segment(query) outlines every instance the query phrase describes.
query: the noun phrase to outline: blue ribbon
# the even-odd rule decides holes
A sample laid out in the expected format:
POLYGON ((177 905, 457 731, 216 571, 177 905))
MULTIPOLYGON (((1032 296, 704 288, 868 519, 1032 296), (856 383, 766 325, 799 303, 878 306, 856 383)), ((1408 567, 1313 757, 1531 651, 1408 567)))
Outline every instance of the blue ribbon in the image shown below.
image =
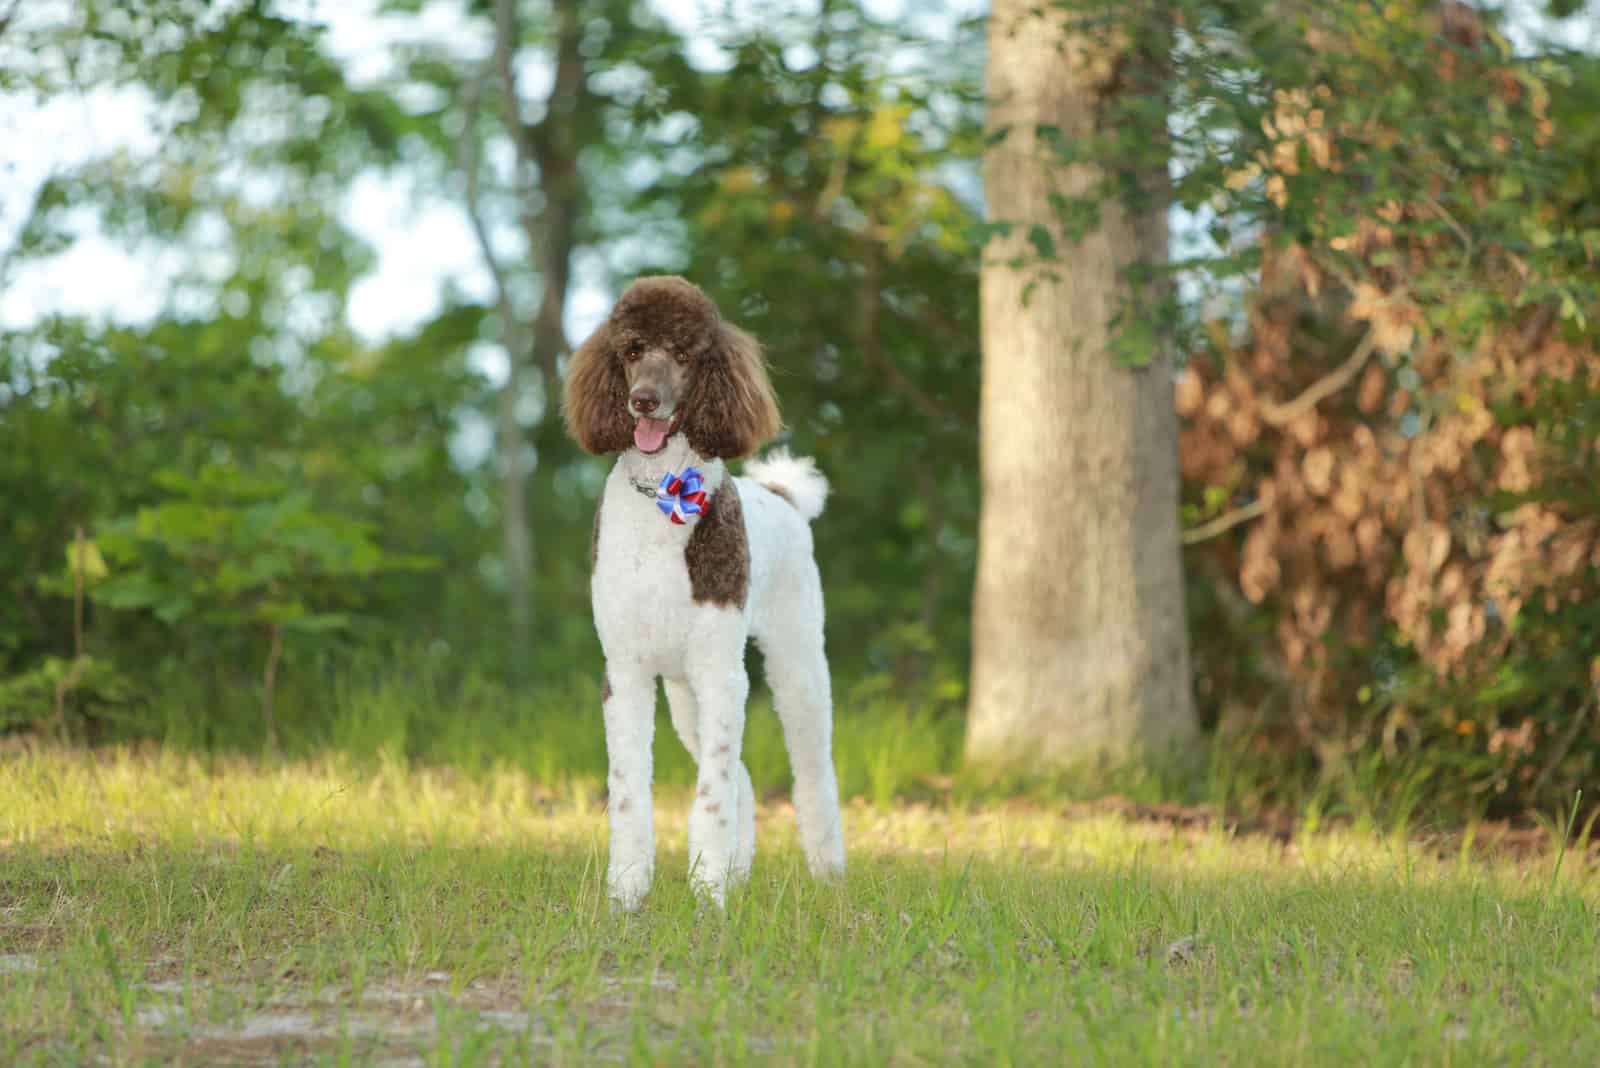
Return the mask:
POLYGON ((687 517, 702 515, 707 498, 703 485, 703 475, 691 466, 680 476, 669 470, 663 477, 657 491, 657 506, 672 522, 682 525, 687 517))

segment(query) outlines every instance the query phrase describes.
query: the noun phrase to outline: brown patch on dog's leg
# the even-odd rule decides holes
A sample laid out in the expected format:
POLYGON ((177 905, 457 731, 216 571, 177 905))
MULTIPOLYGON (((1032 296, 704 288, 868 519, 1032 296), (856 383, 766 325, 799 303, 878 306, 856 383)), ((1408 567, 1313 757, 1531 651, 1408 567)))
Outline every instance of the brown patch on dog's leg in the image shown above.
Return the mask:
POLYGON ((597 565, 602 512, 602 501, 597 501, 593 524, 591 546, 591 575, 597 565))
POLYGON ((612 691, 609 681, 609 674, 604 674, 602 684, 601 699, 602 705, 611 699, 612 691))
POLYGON ((746 601, 750 574, 750 552, 737 485, 731 478, 726 478, 709 502, 704 513, 697 522, 685 548, 685 559, 690 580, 692 597, 695 602, 731 607, 743 607, 746 601))

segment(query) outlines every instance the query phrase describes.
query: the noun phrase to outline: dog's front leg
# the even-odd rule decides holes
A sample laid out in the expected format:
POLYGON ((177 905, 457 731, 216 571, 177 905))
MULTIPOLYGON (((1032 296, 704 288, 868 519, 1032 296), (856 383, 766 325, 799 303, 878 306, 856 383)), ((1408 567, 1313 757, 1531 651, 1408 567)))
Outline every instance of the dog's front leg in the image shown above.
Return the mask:
POLYGON ((607 692, 603 706, 609 767, 608 806, 610 836, 607 884, 610 897, 617 907, 629 911, 636 909, 649 888, 653 874, 655 850, 652 799, 652 746, 654 722, 654 677, 635 666, 607 664, 607 692))
POLYGON ((741 747, 749 685, 741 657, 711 657, 691 674, 690 685, 699 708, 699 757, 697 786, 689 817, 689 857, 691 885, 720 908, 734 873, 740 816, 741 747))

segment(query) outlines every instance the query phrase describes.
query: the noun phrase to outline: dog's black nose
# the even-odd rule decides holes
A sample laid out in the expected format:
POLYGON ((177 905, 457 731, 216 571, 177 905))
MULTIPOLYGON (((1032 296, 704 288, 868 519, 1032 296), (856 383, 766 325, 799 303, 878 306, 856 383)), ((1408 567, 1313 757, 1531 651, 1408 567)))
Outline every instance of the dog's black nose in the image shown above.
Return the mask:
POLYGON ((633 391, 630 398, 632 409, 642 414, 648 414, 656 410, 659 404, 659 395, 655 390, 642 387, 633 391))

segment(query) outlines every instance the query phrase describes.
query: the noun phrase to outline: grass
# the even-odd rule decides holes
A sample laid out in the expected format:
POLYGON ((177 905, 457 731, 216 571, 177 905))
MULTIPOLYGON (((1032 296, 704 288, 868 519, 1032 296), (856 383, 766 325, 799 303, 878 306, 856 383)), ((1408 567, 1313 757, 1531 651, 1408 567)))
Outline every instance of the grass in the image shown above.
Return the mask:
POLYGON ((756 873, 722 916, 697 907, 686 888, 685 790, 664 789, 659 811, 662 852, 655 888, 639 915, 612 915, 603 898, 604 816, 596 785, 573 779, 552 790, 519 770, 427 771, 395 758, 362 765, 338 758, 270 763, 182 756, 154 749, 41 749, 0 755, 0 1064, 420 1063, 967 1064, 1574 1064, 1600 1061, 1600 880, 1586 852, 1516 863, 1434 855, 1406 840, 1346 829, 1280 841, 1096 815, 1068 819, 1058 804, 850 804, 851 872, 842 885, 817 885, 804 875, 784 805, 764 805, 756 873))
MULTIPOLYGON (((411 655, 375 653, 355 665, 293 677, 283 688, 278 715, 284 755, 303 759, 333 753, 363 765, 385 760, 455 768, 474 776, 513 768, 558 791, 604 781, 607 765, 600 719, 599 672, 571 671, 520 689, 473 671, 462 672, 445 659, 424 651, 411 655)), ((890 693, 882 676, 869 676, 852 684, 838 678, 833 747, 842 793, 884 806, 903 799, 954 799, 970 803, 1021 796, 1044 798, 1122 796, 1138 802, 1200 802, 1251 809, 1266 791, 1262 766, 1239 758, 1239 747, 1221 739, 1198 757, 1102 770, 998 777, 973 772, 962 766, 964 723, 959 694, 922 694, 913 700, 890 693)), ((180 680, 137 715, 96 734, 99 740, 159 741, 167 748, 190 752, 256 754, 266 749, 256 697, 249 690, 197 687, 180 680)), ((755 783, 786 784, 790 775, 781 729, 758 670, 742 750, 755 783)), ((695 768, 670 725, 664 701, 658 701, 654 754, 655 779, 668 787, 693 785, 695 768)), ((1271 780, 1272 801, 1283 805, 1286 782, 1271 780)), ((1333 804, 1339 816, 1358 815, 1352 809, 1333 804)))

